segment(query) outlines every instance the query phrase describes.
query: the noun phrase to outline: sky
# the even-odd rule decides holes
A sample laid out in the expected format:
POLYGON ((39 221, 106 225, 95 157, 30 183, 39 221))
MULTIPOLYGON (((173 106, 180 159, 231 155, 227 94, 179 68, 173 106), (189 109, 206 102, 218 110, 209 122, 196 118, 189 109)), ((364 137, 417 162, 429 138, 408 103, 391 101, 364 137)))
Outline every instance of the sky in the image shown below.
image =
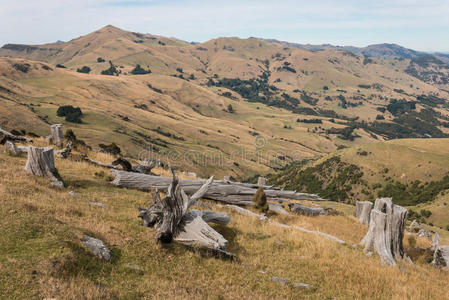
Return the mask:
POLYGON ((380 43, 394 43, 417 50, 449 52, 449 0, 339 0, 335 1, 325 0, 306 1, 302 0, 236 0, 216 1, 194 0, 0 0, 0 45, 8 43, 37 44, 53 42, 60 40, 66 41, 89 33, 109 24, 130 31, 174 37, 187 41, 203 42, 218 37, 251 37, 270 38, 304 44, 330 44, 344 46, 363 46, 380 43))

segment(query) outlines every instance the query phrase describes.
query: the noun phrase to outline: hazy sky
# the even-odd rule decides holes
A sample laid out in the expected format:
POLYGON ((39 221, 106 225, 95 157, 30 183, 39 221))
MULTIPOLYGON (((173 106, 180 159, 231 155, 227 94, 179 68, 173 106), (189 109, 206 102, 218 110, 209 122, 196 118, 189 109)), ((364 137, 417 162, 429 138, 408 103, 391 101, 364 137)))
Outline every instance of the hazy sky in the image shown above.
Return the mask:
POLYGON ((215 1, 193 0, 27 0, 0 0, 0 45, 7 43, 37 44, 62 40, 66 41, 91 32, 109 24, 131 31, 150 33, 179 38, 188 41, 205 41, 212 38, 226 36, 274 38, 291 42, 303 43, 365 46, 376 43, 396 43, 416 50, 449 52, 449 0, 318 0, 312 1, 296 0, 235 0, 215 1))

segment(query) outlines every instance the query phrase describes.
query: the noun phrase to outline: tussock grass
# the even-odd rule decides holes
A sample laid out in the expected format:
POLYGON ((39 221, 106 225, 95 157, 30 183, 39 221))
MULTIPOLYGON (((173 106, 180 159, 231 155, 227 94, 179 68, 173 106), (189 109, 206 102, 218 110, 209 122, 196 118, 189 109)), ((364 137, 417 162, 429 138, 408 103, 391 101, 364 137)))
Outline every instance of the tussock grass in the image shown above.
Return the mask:
MULTIPOLYGON (((154 230, 143 227, 137 216, 136 205, 145 206, 152 200, 149 193, 112 187, 107 181, 94 175, 103 169, 83 163, 57 159, 56 165, 68 188, 64 190, 50 189, 48 180, 31 176, 23 172, 26 158, 8 156, 0 152, 0 276, 0 295, 5 299, 47 298, 68 299, 232 299, 236 298, 253 299, 331 299, 447 299, 449 295, 446 289, 449 275, 419 261, 415 266, 401 264, 401 268, 391 268, 381 265, 377 256, 367 258, 360 248, 350 246, 360 241, 367 229, 352 217, 344 216, 316 217, 274 216, 277 221, 330 233, 348 242, 348 245, 341 245, 327 239, 293 230, 287 230, 217 207, 211 202, 207 203, 215 210, 225 211, 233 217, 229 226, 213 226, 230 241, 229 251, 238 255, 243 264, 204 257, 177 244, 162 247, 156 243, 154 230), (103 240, 112 250, 114 260, 105 264, 89 253, 80 241, 84 233, 103 240), (312 284, 315 288, 311 290, 296 289, 291 286, 281 286, 271 281, 271 276, 286 278, 292 283, 301 282, 312 284), (105 203, 108 209, 89 205, 88 201, 105 203), (67 193, 72 189, 82 196, 76 199, 67 193), (127 268, 126 264, 140 266, 142 272, 127 268)), ((101 154, 88 154, 105 162, 110 158, 101 154)), ((418 240, 418 246, 426 242, 418 240)))

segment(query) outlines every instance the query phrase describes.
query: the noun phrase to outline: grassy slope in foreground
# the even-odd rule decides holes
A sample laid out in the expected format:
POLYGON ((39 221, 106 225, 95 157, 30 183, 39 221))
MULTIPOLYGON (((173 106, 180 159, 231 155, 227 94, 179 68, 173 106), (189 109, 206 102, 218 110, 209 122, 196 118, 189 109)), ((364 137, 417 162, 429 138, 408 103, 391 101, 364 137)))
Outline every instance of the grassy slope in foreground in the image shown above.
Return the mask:
MULTIPOLYGON (((148 193, 111 187, 104 179, 93 176, 101 169, 86 164, 57 159, 56 164, 69 189, 64 190, 49 189, 47 180, 30 176, 23 171, 25 157, 13 158, 0 153, 0 253, 0 293, 5 299, 24 298, 100 299, 163 298, 246 298, 250 299, 297 298, 322 299, 332 298, 347 299, 443 299, 449 297, 446 287, 449 274, 420 263, 414 266, 404 265, 405 272, 381 265, 377 256, 367 258, 360 248, 354 248, 300 232, 281 229, 228 211, 233 221, 226 227, 216 227, 230 242, 229 250, 237 254, 245 265, 202 257, 174 244, 162 248, 156 244, 153 230, 143 227, 137 217, 136 205, 145 206, 152 200, 148 193), (111 263, 102 263, 85 249, 80 240, 84 233, 103 239, 112 250, 114 257, 111 263), (271 276, 283 277, 292 282, 306 282, 315 286, 316 290, 305 291, 279 285, 271 281, 271 276), (89 205, 88 201, 98 201, 107 205, 107 209, 89 205), (143 273, 126 268, 126 264, 139 265, 143 273), (67 194, 70 189, 77 192, 82 196, 76 199, 67 194), (277 240, 284 242, 285 246, 278 246, 277 240)), ((278 218, 283 222, 323 231, 338 236, 351 245, 360 241, 367 229, 352 217, 340 216, 315 218, 302 217, 278 218)), ((227 210, 210 203, 214 210, 227 210)), ((102 155, 96 159, 107 160, 106 156, 102 155)), ((449 240, 443 236, 443 244, 449 240)), ((419 244, 429 243, 420 240, 419 244)))

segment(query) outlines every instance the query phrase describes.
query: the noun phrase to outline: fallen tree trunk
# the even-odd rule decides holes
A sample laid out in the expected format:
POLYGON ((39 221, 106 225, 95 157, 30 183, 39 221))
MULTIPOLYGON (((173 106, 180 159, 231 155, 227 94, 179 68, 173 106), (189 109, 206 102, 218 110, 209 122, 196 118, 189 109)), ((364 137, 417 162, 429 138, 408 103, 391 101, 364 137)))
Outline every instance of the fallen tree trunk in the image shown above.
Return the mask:
POLYGON ((157 191, 154 196, 154 201, 147 209, 139 208, 139 217, 142 218, 144 226, 154 227, 157 233, 156 236, 157 240, 162 243, 169 243, 175 241, 188 246, 200 247, 204 247, 223 254, 228 254, 231 258, 236 256, 225 252, 228 242, 225 238, 206 223, 202 217, 212 219, 221 222, 225 220, 221 219, 214 219, 218 215, 200 213, 197 211, 188 211, 189 207, 195 204, 209 189, 213 181, 213 176, 208 180, 191 196, 187 196, 179 182, 178 178, 172 170, 172 181, 167 191, 167 196, 161 199, 157 191))
POLYGON ((73 148, 73 144, 70 140, 67 144, 66 148, 60 150, 56 150, 55 153, 55 155, 64 159, 68 158, 71 154, 71 152, 73 148))
POLYGON ((12 134, 9 132, 1 128, 0 129, 0 144, 5 144, 6 141, 17 141, 28 142, 32 143, 33 141, 30 139, 25 137, 12 134))
POLYGON ((36 176, 42 176, 40 177, 50 178, 53 186, 58 187, 64 187, 62 180, 55 166, 54 159, 54 155, 53 148, 49 147, 41 148, 30 146, 28 149, 28 156, 25 168, 26 171, 36 176))
POLYGON ((227 225, 229 224, 231 219, 226 213, 220 212, 207 211, 195 210, 191 210, 190 213, 193 216, 199 216, 207 223, 213 223, 221 225, 227 225))
POLYGON ((372 202, 366 201, 356 201, 356 205, 355 216, 358 218, 360 222, 366 225, 369 225, 370 218, 370 214, 373 206, 372 202))
POLYGON ((361 245, 365 247, 365 251, 370 251, 373 249, 378 253, 383 263, 392 266, 396 264, 396 260, 399 259, 404 258, 404 253, 402 241, 403 239, 404 229, 407 216, 407 209, 394 204, 393 203, 391 198, 380 198, 375 201, 374 207, 371 211, 370 216, 369 230, 361 242, 361 245))
POLYGON ((312 216, 327 215, 327 211, 323 208, 313 208, 303 205, 294 203, 290 203, 292 204, 289 204, 290 210, 295 213, 301 215, 312 216))
POLYGON ((346 242, 336 237, 329 234, 318 231, 315 231, 311 230, 298 226, 293 225, 293 226, 288 225, 272 221, 268 221, 267 217, 263 215, 256 214, 249 210, 233 205, 227 205, 225 206, 241 214, 253 217, 259 218, 259 220, 263 221, 267 221, 271 224, 280 227, 287 229, 294 229, 307 233, 322 236, 337 242, 341 244, 346 244, 346 242))
POLYGON ((152 169, 157 165, 157 161, 151 161, 151 162, 134 166, 127 160, 123 158, 118 158, 113 162, 109 164, 98 161, 92 160, 86 155, 82 155, 81 158, 84 161, 90 164, 110 169, 117 170, 134 173, 149 174, 153 176, 158 176, 152 173, 152 169))
MULTIPOLYGON (((252 197, 256 192, 258 185, 254 184, 242 183, 220 180, 213 183, 203 198, 223 202, 230 204, 243 205, 255 205, 252 201, 252 197)), ((111 183, 116 186, 143 190, 149 190, 153 189, 166 190, 170 184, 170 178, 113 170, 112 174, 115 178, 111 183)), ((297 193, 294 191, 288 191, 271 189, 271 186, 265 186, 264 191, 267 197, 267 200, 276 201, 280 198, 299 200, 323 200, 316 195, 311 194, 297 193)), ((185 179, 178 182, 187 194, 192 194, 206 181, 202 180, 193 180, 185 179)))

